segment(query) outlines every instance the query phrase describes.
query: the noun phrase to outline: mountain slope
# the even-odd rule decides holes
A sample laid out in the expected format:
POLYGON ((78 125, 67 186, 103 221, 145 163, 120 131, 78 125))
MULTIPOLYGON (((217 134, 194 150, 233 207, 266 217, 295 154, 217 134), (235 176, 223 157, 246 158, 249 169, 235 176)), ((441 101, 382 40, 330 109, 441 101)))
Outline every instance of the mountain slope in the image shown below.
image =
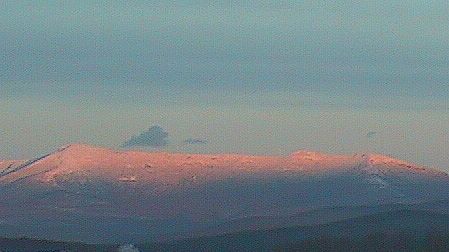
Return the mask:
POLYGON ((328 207, 310 210, 291 215, 281 216, 253 216, 245 218, 234 219, 198 230, 191 230, 185 234, 173 234, 173 236, 167 236, 167 240, 175 240, 208 236, 221 235, 241 232, 245 231, 266 230, 299 226, 312 226, 341 221, 370 215, 404 210, 413 211, 424 211, 439 214, 445 214, 449 213, 449 201, 435 201, 416 204, 389 204, 383 205, 351 206, 328 207))
MULTIPOLYGON (((449 176, 445 173, 384 156, 372 154, 347 156, 343 155, 329 155, 313 152, 299 151, 287 156, 255 156, 231 154, 204 155, 157 152, 119 151, 78 144, 66 146, 48 155, 29 161, 1 161, 0 166, 0 222, 14 228, 15 232, 26 236, 59 240, 77 240, 89 242, 125 242, 164 238, 169 234, 190 232, 194 230, 203 230, 233 220, 264 216, 269 217, 284 217, 323 207, 374 205, 393 203, 413 203, 449 199, 449 176), (42 234, 42 228, 48 231, 42 234)), ((8 230, 0 230, 0 235, 8 234, 8 230)))
MULTIPOLYGON (((345 247, 344 251, 380 251, 416 251, 421 245, 424 252, 428 250, 430 244, 426 244, 429 237, 449 237, 449 214, 437 214, 423 211, 399 210, 374 214, 342 221, 320 225, 306 226, 300 226, 268 230, 241 232, 218 236, 207 236, 199 238, 165 243, 141 245, 138 247, 143 251, 271 251, 276 250, 283 251, 287 249, 298 251, 311 251, 303 249, 307 246, 314 251, 339 251, 340 246, 345 247), (326 241, 336 241, 339 243, 329 244, 323 248, 326 241), (322 244, 304 243, 315 240, 322 244), (403 244, 406 240, 410 244, 403 244), (361 240, 365 242, 356 242, 361 240)), ((446 249, 449 247, 446 242, 446 249)))
MULTIPOLYGON (((431 212, 408 210, 393 210, 320 225, 304 225, 285 228, 233 233, 219 236, 208 236, 192 239, 158 243, 149 243, 136 245, 140 251, 248 251, 447 251, 449 247, 449 214, 435 214, 431 212)), ((0 248, 7 251, 57 251, 61 250, 88 251, 117 251, 118 245, 90 245, 72 242, 60 242, 21 238, 16 239, 8 238, 0 238, 0 248)))

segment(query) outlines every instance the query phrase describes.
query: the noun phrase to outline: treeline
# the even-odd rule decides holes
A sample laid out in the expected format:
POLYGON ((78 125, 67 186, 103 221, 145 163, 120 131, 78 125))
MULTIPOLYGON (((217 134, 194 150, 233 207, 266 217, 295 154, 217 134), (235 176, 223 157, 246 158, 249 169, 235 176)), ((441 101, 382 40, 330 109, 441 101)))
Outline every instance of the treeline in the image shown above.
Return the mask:
POLYGON ((67 251, 99 252, 104 251, 106 252, 111 251, 117 251, 117 246, 113 246, 93 245, 75 242, 52 241, 48 240, 37 239, 23 238, 0 238, 0 252, 33 252, 37 251, 42 252, 67 251))
POLYGON ((437 233, 424 235, 415 233, 403 233, 399 234, 389 233, 377 233, 356 237, 338 237, 322 236, 318 238, 289 243, 264 243, 259 240, 247 239, 247 237, 241 236, 237 239, 231 239, 217 240, 215 236, 208 239, 194 239, 177 243, 144 245, 139 246, 140 251, 237 251, 318 251, 362 251, 366 252, 375 251, 433 251, 449 251, 449 231, 446 235, 437 233))
MULTIPOLYGON (((449 231, 446 233, 431 233, 427 234, 413 233, 390 233, 386 232, 378 233, 374 233, 362 236, 341 237, 323 236, 298 242, 292 242, 266 243, 243 236, 239 235, 237 239, 229 239, 217 240, 217 237, 213 237, 198 239, 185 240, 181 242, 177 242, 165 244, 149 244, 136 246, 141 252, 150 251, 318 251, 362 251, 366 252, 375 251, 430 251, 434 252, 445 251, 449 251, 449 231)), ((96 245, 68 242, 61 242, 30 239, 25 238, 11 239, 0 238, 0 251, 17 252, 29 252, 40 251, 44 252, 55 251, 118 251, 118 245, 96 245)))
POLYGON ((331 237, 321 237, 296 243, 289 244, 285 246, 278 246, 272 250, 276 251, 368 251, 434 251, 449 251, 449 234, 440 234, 434 233, 423 236, 419 234, 402 234, 380 233, 376 233, 356 238, 350 237, 341 238, 331 237))

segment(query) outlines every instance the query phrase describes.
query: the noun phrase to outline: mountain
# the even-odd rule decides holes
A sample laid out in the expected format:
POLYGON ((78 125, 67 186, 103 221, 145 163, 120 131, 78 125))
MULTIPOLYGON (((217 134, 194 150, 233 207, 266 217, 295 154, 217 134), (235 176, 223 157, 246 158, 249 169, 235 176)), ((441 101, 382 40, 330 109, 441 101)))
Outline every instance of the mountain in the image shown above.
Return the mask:
POLYGON ((436 214, 430 211, 412 210, 391 210, 324 224, 308 225, 295 225, 283 228, 236 232, 214 236, 208 235, 196 238, 165 242, 138 244, 134 246, 130 245, 115 245, 87 244, 72 242, 53 241, 22 238, 0 238, 0 246, 1 250, 18 252, 51 251, 135 251, 128 248, 138 248, 141 252, 150 251, 449 251, 449 214, 436 214))
POLYGON ((424 211, 398 210, 374 214, 320 225, 302 226, 265 230, 239 232, 216 236, 208 236, 171 242, 138 245, 141 251, 449 251, 449 214, 437 214, 424 211))
MULTIPOLYGON (((312 223, 319 224, 319 218, 310 213, 318 209, 396 204, 423 204, 424 208, 428 202, 444 202, 449 199, 449 177, 446 173, 377 154, 333 155, 304 151, 299 151, 286 156, 256 156, 232 154, 203 155, 160 152, 120 151, 78 144, 63 147, 52 153, 32 160, 22 161, 0 161, 0 236, 14 235, 57 240, 72 240, 96 243, 134 242, 163 240, 186 237, 196 233, 201 236, 206 233, 217 234, 236 231, 283 226, 292 215, 299 221, 309 213, 312 223), (237 229, 233 223, 240 223, 237 229)), ((370 211, 357 215, 328 211, 327 222, 365 215, 370 211)), ((428 207, 446 209, 444 204, 428 207)))
POLYGON ((182 240, 188 238, 197 238, 218 235, 236 233, 245 231, 266 230, 299 226, 315 226, 335 222, 377 214, 399 211, 411 211, 426 212, 438 214, 445 214, 449 213, 449 201, 436 201, 434 202, 427 202, 415 204, 394 204, 378 205, 356 206, 350 206, 328 207, 311 210, 291 215, 283 216, 255 216, 230 220, 216 225, 201 229, 191 230, 187 233, 181 234, 174 234, 170 238, 168 235, 166 241, 175 240, 182 240))

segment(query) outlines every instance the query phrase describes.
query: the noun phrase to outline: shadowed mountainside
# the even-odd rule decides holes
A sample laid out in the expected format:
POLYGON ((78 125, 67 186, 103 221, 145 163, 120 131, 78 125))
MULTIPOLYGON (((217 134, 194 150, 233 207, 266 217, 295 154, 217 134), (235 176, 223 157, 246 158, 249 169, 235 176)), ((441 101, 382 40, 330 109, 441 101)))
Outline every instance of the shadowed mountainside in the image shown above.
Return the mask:
MULTIPOLYGON (((151 243, 135 245, 141 251, 447 251, 449 247, 449 215, 419 210, 394 210, 325 224, 296 226, 275 229, 239 232, 216 236, 207 236, 191 239, 158 243, 151 243)), ((22 238, 18 239, 0 238, 0 248, 7 251, 17 251, 22 252, 71 250, 76 251, 117 251, 118 245, 91 245, 69 242, 57 242, 22 238)))
POLYGON ((165 243, 140 245, 141 251, 264 251, 347 251, 427 251, 444 251, 449 248, 449 244, 445 238, 449 238, 449 214, 439 214, 423 211, 399 210, 370 215, 321 225, 292 227, 269 230, 251 231, 241 232, 218 236, 210 236, 165 243))

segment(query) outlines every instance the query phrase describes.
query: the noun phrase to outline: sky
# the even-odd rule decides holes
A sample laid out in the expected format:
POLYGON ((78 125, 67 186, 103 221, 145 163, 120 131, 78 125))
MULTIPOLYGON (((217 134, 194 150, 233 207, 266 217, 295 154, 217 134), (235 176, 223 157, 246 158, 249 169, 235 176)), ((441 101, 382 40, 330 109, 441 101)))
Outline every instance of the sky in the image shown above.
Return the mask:
POLYGON ((235 153, 285 155, 296 150, 303 149, 333 153, 381 153, 449 171, 449 45, 449 3, 445 1, 281 1, 178 1, 172 4, 165 1, 78 1, 1 1, 0 6, 0 159, 21 159, 42 155, 68 143, 78 142, 114 148, 138 148, 134 143, 151 142, 144 149, 202 153, 230 152, 235 153))

